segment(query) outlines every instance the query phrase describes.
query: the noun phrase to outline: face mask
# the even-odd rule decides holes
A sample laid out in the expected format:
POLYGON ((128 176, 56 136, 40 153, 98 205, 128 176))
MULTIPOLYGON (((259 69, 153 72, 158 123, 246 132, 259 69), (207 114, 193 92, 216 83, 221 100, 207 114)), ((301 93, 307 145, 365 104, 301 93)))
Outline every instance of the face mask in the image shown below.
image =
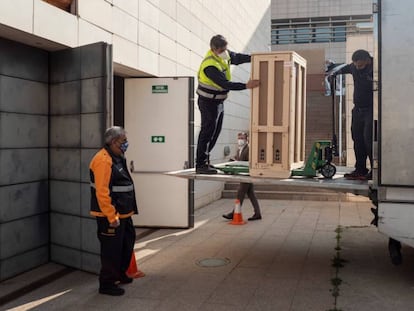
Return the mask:
POLYGON ((242 147, 243 146, 246 144, 246 140, 242 139, 238 139, 238 146, 242 147))
POLYGON ((218 54, 218 58, 219 57, 224 60, 226 61, 230 59, 230 56, 228 51, 226 50, 222 52, 223 53, 218 54))
POLYGON ((124 142, 120 145, 120 149, 124 154, 127 150, 129 145, 128 141, 124 142))

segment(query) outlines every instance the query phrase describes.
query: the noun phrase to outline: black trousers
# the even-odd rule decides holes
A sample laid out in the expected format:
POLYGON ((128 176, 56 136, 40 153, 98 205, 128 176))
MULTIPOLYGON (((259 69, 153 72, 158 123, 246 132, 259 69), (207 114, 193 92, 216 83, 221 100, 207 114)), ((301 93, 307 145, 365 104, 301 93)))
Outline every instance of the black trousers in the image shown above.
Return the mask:
POLYGON ((237 197, 238 200, 239 198, 240 204, 242 206, 246 193, 253 206, 255 215, 261 215, 261 213, 259 205, 254 191, 254 187, 253 184, 249 183, 240 183, 238 190, 237 197))
POLYGON ((367 157, 370 161, 371 169, 373 166, 372 158, 373 130, 373 112, 372 108, 362 108, 354 107, 352 111, 351 133, 354 144, 354 150, 356 161, 355 168, 358 173, 366 174, 368 171, 366 164, 367 157))
POLYGON ((124 276, 128 268, 134 247, 136 235, 131 216, 130 218, 120 219, 120 226, 113 228, 109 227, 109 223, 106 217, 96 217, 98 230, 97 233, 100 244, 101 269, 99 277, 100 287, 112 286, 115 282, 120 280, 121 276, 124 276))
POLYGON ((224 113, 223 102, 225 101, 213 100, 207 99, 200 96, 198 98, 198 105, 201 115, 201 128, 198 139, 196 157, 196 167, 199 167, 205 164, 209 160, 209 156, 210 152, 214 147, 216 143, 222 128, 223 117, 224 113))

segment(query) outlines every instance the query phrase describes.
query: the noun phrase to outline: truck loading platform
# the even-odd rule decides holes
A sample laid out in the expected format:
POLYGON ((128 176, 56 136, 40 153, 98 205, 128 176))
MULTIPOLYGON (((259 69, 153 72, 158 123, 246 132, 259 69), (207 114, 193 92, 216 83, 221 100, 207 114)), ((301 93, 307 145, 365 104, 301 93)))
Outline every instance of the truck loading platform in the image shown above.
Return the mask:
POLYGON ((246 183, 291 186, 301 188, 305 187, 310 188, 314 188, 334 190, 338 192, 350 193, 358 195, 367 196, 369 195, 369 182, 362 180, 348 180, 343 177, 345 173, 352 171, 352 168, 340 166, 336 166, 337 171, 335 175, 330 179, 322 177, 323 176, 310 178, 304 177, 295 177, 283 179, 259 177, 253 177, 246 174, 227 174, 219 170, 230 163, 238 164, 242 162, 226 162, 228 163, 216 164, 213 166, 218 169, 218 173, 213 175, 201 174, 197 174, 194 168, 168 172, 165 174, 172 176, 189 179, 210 181, 231 182, 242 182, 246 183))

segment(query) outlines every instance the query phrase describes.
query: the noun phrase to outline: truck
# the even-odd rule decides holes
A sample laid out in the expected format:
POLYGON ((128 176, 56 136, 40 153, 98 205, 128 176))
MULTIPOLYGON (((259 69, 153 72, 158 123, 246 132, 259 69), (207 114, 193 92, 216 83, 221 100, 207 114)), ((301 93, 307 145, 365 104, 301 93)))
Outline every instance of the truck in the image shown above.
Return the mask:
POLYGON ((370 187, 370 198, 376 207, 373 211, 376 217, 374 221, 379 231, 389 237, 389 253, 394 264, 400 264, 402 260, 401 249, 401 243, 414 247, 414 169, 411 161, 414 151, 413 137, 414 133, 414 108, 411 104, 412 100, 411 92, 414 88, 414 76, 413 72, 414 64, 414 34, 411 29, 414 23, 411 12, 414 8, 414 2, 407 0, 373 0, 374 34, 374 117, 373 152, 374 165, 373 172, 373 181, 370 187))

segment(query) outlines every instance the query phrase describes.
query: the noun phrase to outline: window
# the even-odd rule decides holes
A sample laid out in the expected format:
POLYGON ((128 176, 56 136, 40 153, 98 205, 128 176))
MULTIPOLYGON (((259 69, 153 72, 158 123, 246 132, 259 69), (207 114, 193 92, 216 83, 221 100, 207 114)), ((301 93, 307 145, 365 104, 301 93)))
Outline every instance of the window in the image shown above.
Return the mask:
POLYGON ((323 42, 330 42, 330 41, 332 34, 332 30, 329 24, 325 24, 325 25, 314 26, 313 33, 312 38, 313 36, 312 42, 318 42, 316 43, 323 42))
POLYGON ((341 42, 345 42, 347 33, 352 31, 357 23, 371 22, 372 17, 371 15, 363 15, 359 16, 347 16, 325 17, 316 17, 318 18, 272 20, 271 41, 271 45, 293 44, 316 43, 341 42))

